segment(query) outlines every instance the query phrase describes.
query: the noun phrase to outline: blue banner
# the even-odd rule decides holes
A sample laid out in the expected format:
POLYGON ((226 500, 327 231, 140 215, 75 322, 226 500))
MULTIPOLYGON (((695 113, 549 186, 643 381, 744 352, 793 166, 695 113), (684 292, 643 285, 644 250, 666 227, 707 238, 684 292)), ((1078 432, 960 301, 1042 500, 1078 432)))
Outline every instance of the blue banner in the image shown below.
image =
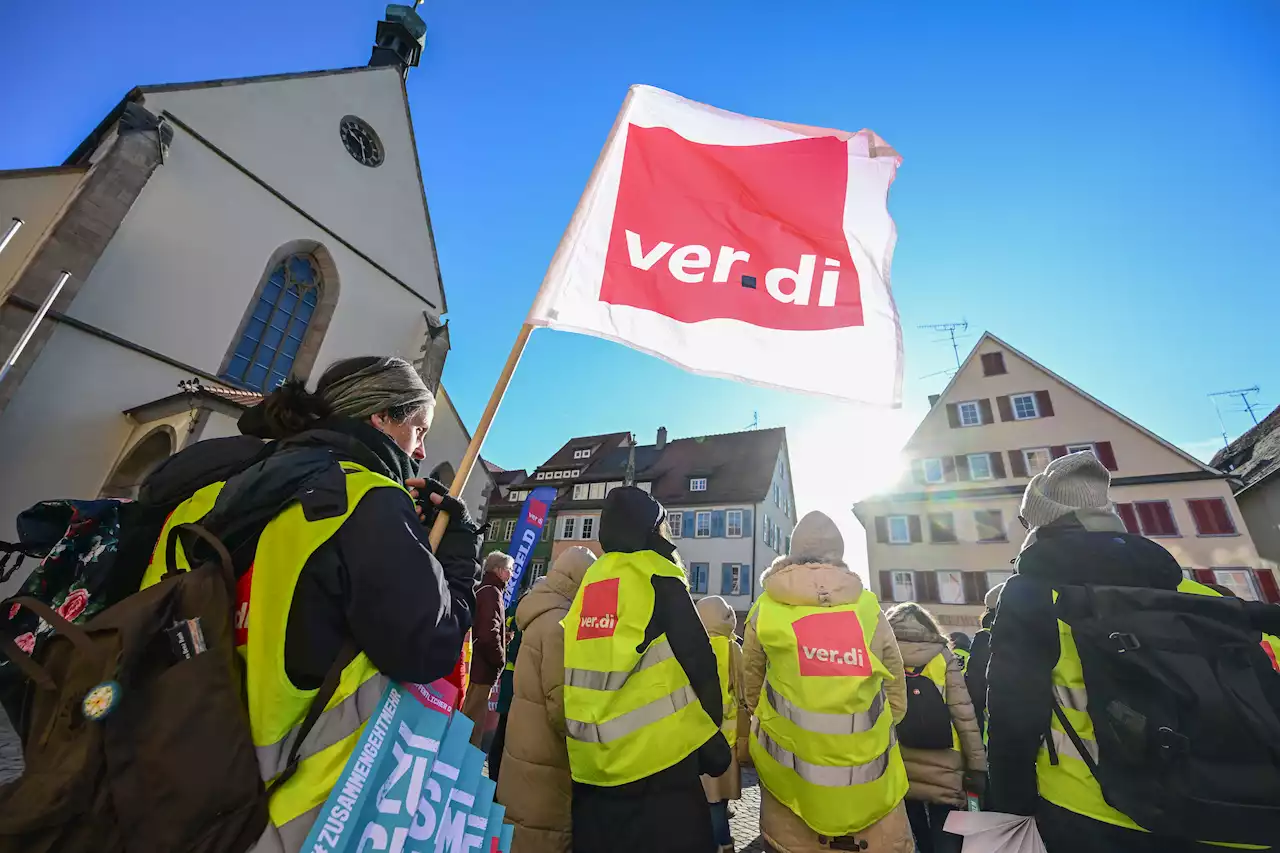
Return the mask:
POLYGON ((510 608, 532 553, 539 541, 548 517, 551 505, 557 494, 556 486, 542 486, 534 489, 524 501, 509 547, 509 553, 514 559, 512 574, 504 593, 504 608, 510 608))
POLYGON ((368 723, 302 848, 310 853, 508 853, 512 834, 503 822, 505 808, 493 802, 494 783, 482 775, 485 755, 469 743, 473 723, 463 715, 452 713, 450 686, 440 681, 432 685, 390 684, 377 711, 368 723))

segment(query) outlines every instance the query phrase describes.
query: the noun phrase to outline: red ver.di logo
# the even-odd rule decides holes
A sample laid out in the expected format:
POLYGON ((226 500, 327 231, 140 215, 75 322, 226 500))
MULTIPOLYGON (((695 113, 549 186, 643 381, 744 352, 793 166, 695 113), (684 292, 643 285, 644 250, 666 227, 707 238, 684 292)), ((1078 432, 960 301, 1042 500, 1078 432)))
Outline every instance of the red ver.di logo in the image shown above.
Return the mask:
POLYGON ((856 613, 852 611, 838 611, 826 613, 817 613, 801 618, 792 624, 796 636, 799 671, 802 676, 870 676, 872 668, 862 628, 856 613))
POLYGON ((583 591, 583 601, 577 633, 577 639, 581 640, 614 636, 618 616, 619 578, 611 578, 589 584, 583 591))
POLYGON ((539 529, 544 526, 547 512, 547 506, 545 502, 530 498, 527 517, 530 524, 539 529))

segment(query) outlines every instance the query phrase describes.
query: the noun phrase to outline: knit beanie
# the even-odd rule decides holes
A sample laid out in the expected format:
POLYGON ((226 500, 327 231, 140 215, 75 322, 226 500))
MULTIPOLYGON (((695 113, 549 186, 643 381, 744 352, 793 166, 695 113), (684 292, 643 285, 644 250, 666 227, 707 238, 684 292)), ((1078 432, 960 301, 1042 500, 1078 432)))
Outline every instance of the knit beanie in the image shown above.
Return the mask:
POLYGON ((984 598, 984 604, 987 610, 992 611, 998 608, 1002 592, 1005 585, 1004 583, 1000 583, 991 588, 986 594, 984 598))
POLYGON ((1109 498, 1110 473, 1091 451, 1080 451, 1051 461, 1044 471, 1032 478, 1025 491, 1020 508, 1020 515, 1030 532, 1024 545, 1024 549, 1033 541, 1036 529, 1055 522, 1069 514, 1074 514, 1086 529, 1097 529, 1123 531, 1124 527, 1109 498))
POLYGON ((839 563, 843 561, 844 542, 837 526, 828 516, 819 511, 811 511, 801 518, 792 532, 790 556, 809 562, 839 563))

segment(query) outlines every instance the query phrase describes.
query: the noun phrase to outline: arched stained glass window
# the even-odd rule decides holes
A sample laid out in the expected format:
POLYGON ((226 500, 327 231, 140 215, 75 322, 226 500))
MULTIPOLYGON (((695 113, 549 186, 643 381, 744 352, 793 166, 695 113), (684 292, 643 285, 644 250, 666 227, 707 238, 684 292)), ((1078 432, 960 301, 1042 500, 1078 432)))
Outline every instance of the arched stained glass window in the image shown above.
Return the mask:
POLYGON ((223 377, 241 386, 264 392, 270 392, 288 377, 320 298, 322 282, 319 265, 311 254, 294 254, 284 259, 270 274, 225 371, 223 377))

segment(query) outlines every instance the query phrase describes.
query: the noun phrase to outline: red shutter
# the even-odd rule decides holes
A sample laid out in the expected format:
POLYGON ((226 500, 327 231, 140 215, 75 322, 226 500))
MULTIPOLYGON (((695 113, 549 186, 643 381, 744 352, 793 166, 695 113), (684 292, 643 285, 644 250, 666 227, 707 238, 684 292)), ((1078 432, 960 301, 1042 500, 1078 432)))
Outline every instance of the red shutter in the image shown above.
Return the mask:
POLYGON ((908 515, 910 538, 911 543, 919 543, 923 541, 921 523, 921 518, 917 515, 908 515))
POLYGON ((1217 526, 1217 532, 1225 534, 1233 534, 1237 531, 1224 499, 1214 499, 1209 502, 1212 515, 1217 526))
POLYGON ((1188 505, 1195 521, 1198 533, 1202 535, 1229 535, 1237 532, 1229 511, 1224 500, 1220 498, 1189 500, 1188 505))
POLYGON ((1008 452, 1010 463, 1010 469, 1014 478, 1024 478, 1028 476, 1025 457, 1021 450, 1012 450, 1008 452))
POLYGON ((1000 416, 1002 422, 1012 421, 1014 418, 1010 398, 1008 395, 996 397, 997 406, 1000 416))
POLYGON ((951 428, 959 428, 961 425, 958 408, 958 404, 950 403, 946 405, 948 421, 951 428))
POLYGON ((1192 569, 1193 576, 1196 581, 1203 584, 1216 584, 1216 579, 1214 573, 1211 569, 1192 569))
POLYGON ((1005 374, 1007 372, 1005 366, 1002 352, 985 353, 982 357, 982 361, 984 376, 992 376, 1005 374))
POLYGON ((1109 442, 1097 442, 1095 445, 1095 452, 1100 462, 1110 471, 1117 471, 1118 467, 1112 444, 1109 442))
POLYGON ((1133 503, 1117 503, 1115 506, 1118 513, 1125 525, 1127 531, 1132 534, 1139 535, 1141 531, 1133 503))
POLYGON ((915 590, 918 602, 938 602, 938 583, 936 573, 932 571, 916 571, 915 576, 915 590))
POLYGON ((1203 500, 1188 500, 1187 503, 1192 515, 1198 533, 1202 535, 1211 532, 1212 520, 1203 500))
POLYGON ((951 482, 956 480, 955 460, 950 456, 946 456, 941 459, 944 477, 944 481, 951 482))
POLYGON ((994 419, 990 400, 986 398, 982 398, 978 402, 980 412, 981 424, 986 425, 994 424, 994 419))
POLYGON ((990 464, 994 478, 999 479, 1007 478, 1003 454, 998 452, 989 453, 990 464))
POLYGON ((962 576, 966 604, 980 604, 984 602, 984 598, 987 591, 986 572, 964 572, 962 576))
POLYGON ((1280 604, 1280 586, 1277 582, 1275 572, 1270 569, 1255 569, 1254 573, 1264 602, 1275 604, 1280 604))
POLYGON ((1177 535, 1177 530, 1170 506, 1166 501, 1151 501, 1149 502, 1141 502, 1136 505, 1143 534, 1151 536, 1168 536, 1177 535))
POLYGON ((883 516, 876 516, 874 521, 876 540, 879 544, 887 544, 889 541, 887 519, 883 516))
POLYGON ((894 601, 894 591, 891 571, 879 571, 879 579, 880 591, 879 596, 880 600, 890 602, 894 601))
POLYGON ((1056 459, 1067 455, 1067 451, 1065 446, 1052 446, 1050 449, 1052 459, 1056 459))
POLYGON ((961 481, 968 481, 972 479, 967 456, 959 455, 954 458, 954 465, 957 477, 961 481))
POLYGON ((1040 417, 1051 417, 1055 414, 1049 392, 1045 390, 1035 392, 1037 403, 1038 412, 1040 417))

